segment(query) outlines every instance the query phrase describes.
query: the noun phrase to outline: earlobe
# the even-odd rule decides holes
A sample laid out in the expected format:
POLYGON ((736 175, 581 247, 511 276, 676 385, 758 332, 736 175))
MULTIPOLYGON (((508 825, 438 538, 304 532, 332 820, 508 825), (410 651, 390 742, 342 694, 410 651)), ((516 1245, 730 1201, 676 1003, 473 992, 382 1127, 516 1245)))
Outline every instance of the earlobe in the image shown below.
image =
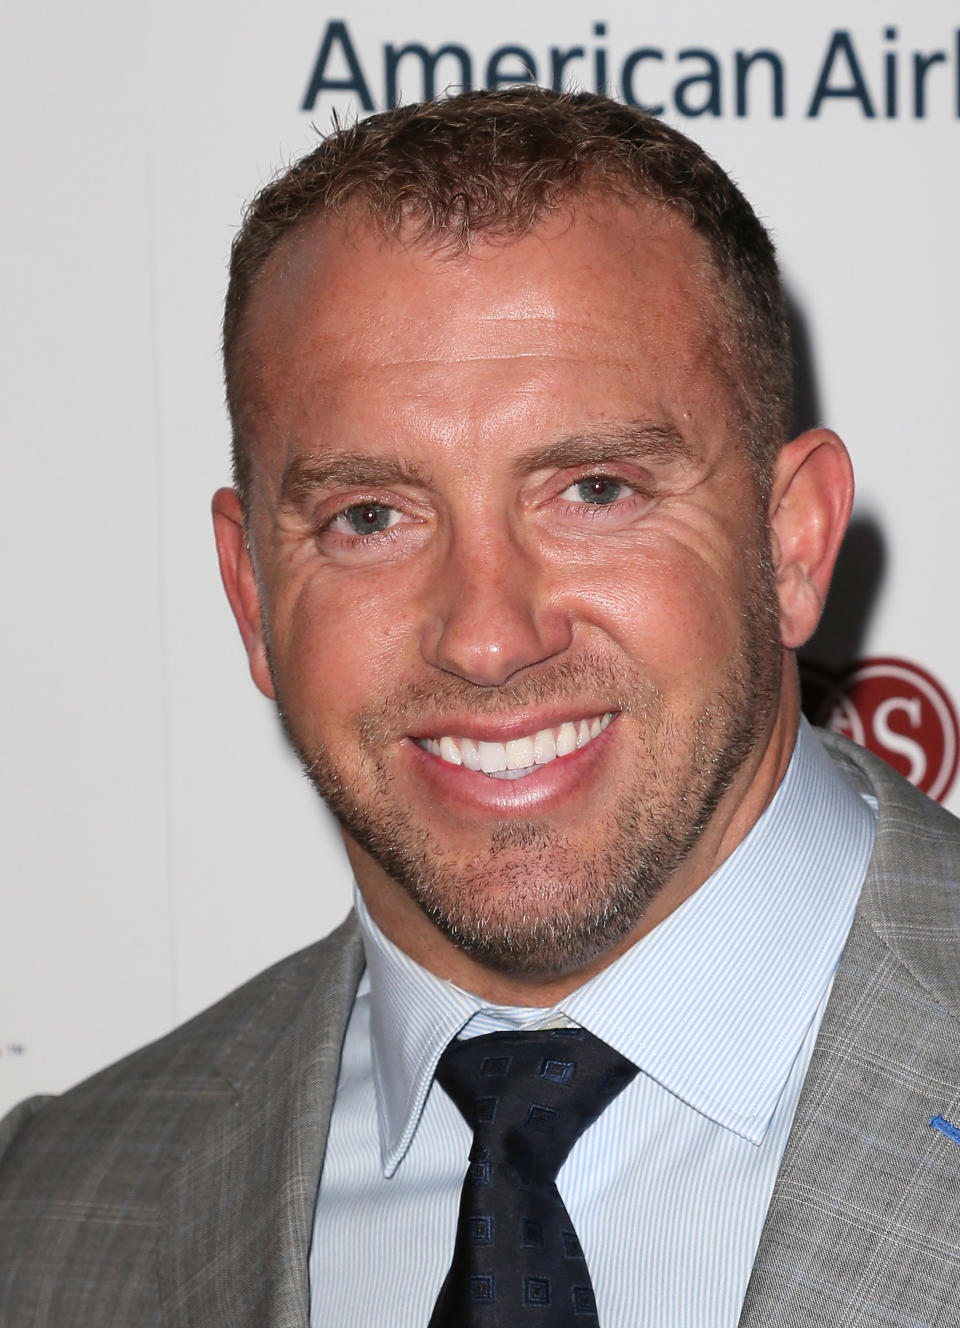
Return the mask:
POLYGON ((837 435, 823 428, 807 432, 782 448, 775 464, 770 509, 772 552, 780 605, 781 635, 784 646, 794 649, 806 643, 818 624, 852 506, 854 487, 852 466, 846 448, 837 435))
POLYGON ((262 609, 259 591, 247 541, 242 509, 239 497, 233 489, 223 488, 215 493, 212 504, 213 523, 222 582, 247 652, 251 674, 258 689, 271 699, 275 698, 267 657, 262 625, 262 609))

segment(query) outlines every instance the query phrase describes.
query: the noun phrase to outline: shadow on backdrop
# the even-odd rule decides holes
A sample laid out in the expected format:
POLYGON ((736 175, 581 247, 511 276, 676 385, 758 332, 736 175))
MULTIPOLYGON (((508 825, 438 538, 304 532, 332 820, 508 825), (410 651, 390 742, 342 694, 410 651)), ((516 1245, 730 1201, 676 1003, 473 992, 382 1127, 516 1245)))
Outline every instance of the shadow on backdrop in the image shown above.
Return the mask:
MULTIPOLYGON (((883 583, 887 562, 887 542, 881 527, 872 515, 856 514, 852 519, 839 554, 830 594, 818 629, 801 653, 801 658, 835 671, 840 670, 861 655, 868 630, 870 616, 883 583)), ((818 388, 806 317, 792 294, 787 291, 787 312, 795 364, 795 394, 793 418, 793 437, 812 427, 830 423, 822 419, 818 388)))

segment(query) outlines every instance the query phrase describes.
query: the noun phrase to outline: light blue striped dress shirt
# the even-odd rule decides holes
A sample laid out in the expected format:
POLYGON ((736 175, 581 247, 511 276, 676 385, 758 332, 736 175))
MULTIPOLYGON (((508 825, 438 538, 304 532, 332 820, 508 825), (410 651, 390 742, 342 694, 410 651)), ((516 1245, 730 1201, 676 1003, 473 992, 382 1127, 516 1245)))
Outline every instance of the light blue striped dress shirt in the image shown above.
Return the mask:
POLYGON ((849 788, 814 735, 804 725, 785 778, 765 813, 734 852, 692 897, 626 953, 550 1011, 492 1007, 424 970, 383 937, 358 898, 368 965, 349 1023, 319 1196, 309 1263, 312 1328, 424 1328, 449 1265, 471 1133, 451 1100, 432 1082, 436 1063, 451 1037, 572 1020, 604 1040, 640 1067, 640 1074, 578 1141, 558 1175, 558 1185, 586 1252, 603 1328, 733 1328, 737 1321, 778 1166, 837 963, 856 905, 875 832, 875 809, 849 788))

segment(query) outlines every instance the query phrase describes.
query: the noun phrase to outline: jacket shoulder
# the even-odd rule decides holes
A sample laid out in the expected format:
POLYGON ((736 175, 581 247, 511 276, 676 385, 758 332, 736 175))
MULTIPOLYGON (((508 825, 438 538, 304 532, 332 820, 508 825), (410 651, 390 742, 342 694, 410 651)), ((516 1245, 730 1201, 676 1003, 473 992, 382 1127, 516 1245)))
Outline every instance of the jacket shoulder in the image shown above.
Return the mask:
MULTIPOLYGON (((337 1027, 350 1007, 363 963, 358 928, 352 916, 327 938, 277 963, 167 1035, 101 1071, 60 1096, 27 1099, 0 1122, 0 1268, 11 1270, 5 1284, 0 1277, 0 1322, 18 1304, 21 1314, 88 1268, 99 1267, 102 1272, 89 1294, 115 1294, 144 1314, 155 1292, 157 1227, 171 1176, 185 1154, 233 1108, 248 1080, 270 1079, 271 1065, 297 1037, 323 1021, 328 1006, 330 1027, 337 1027)), ((32 1314, 9 1322, 34 1322, 32 1314)), ((101 1322, 92 1312, 83 1322, 101 1322)))
MULTIPOLYGON (((191 1103, 202 1111, 215 1102, 232 1099, 246 1077, 257 1072, 259 1063, 276 1052, 284 1034, 308 1006, 355 989, 362 961, 358 927, 352 915, 329 936, 276 963, 167 1034, 100 1071, 59 1096, 38 1096, 21 1103, 0 1124, 0 1139, 8 1159, 24 1142, 48 1135, 65 1138, 84 1128, 92 1111, 105 1135, 121 1123, 120 1115, 134 1108, 142 1124, 149 1115, 152 1103, 161 1119, 191 1103)), ((3 1176, 0 1170, 0 1198, 3 1176)))
POLYGON ((820 733, 822 741, 847 779, 860 791, 875 799, 877 807, 877 832, 861 898, 861 912, 869 917, 870 925, 935 1000, 960 1013, 960 820, 910 784, 879 758, 835 734, 820 733))

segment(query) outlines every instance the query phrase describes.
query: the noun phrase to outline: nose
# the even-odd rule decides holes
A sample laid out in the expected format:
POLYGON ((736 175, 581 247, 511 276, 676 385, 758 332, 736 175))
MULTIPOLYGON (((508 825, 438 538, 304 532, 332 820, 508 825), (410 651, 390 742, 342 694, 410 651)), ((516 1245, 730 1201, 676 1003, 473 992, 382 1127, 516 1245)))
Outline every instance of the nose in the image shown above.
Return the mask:
POLYGON ((435 600, 421 639, 423 659, 436 667, 483 687, 500 686, 517 673, 563 654, 571 644, 573 627, 561 607, 553 603, 542 571, 508 531, 498 536, 489 535, 482 541, 456 540, 434 585, 435 600))

